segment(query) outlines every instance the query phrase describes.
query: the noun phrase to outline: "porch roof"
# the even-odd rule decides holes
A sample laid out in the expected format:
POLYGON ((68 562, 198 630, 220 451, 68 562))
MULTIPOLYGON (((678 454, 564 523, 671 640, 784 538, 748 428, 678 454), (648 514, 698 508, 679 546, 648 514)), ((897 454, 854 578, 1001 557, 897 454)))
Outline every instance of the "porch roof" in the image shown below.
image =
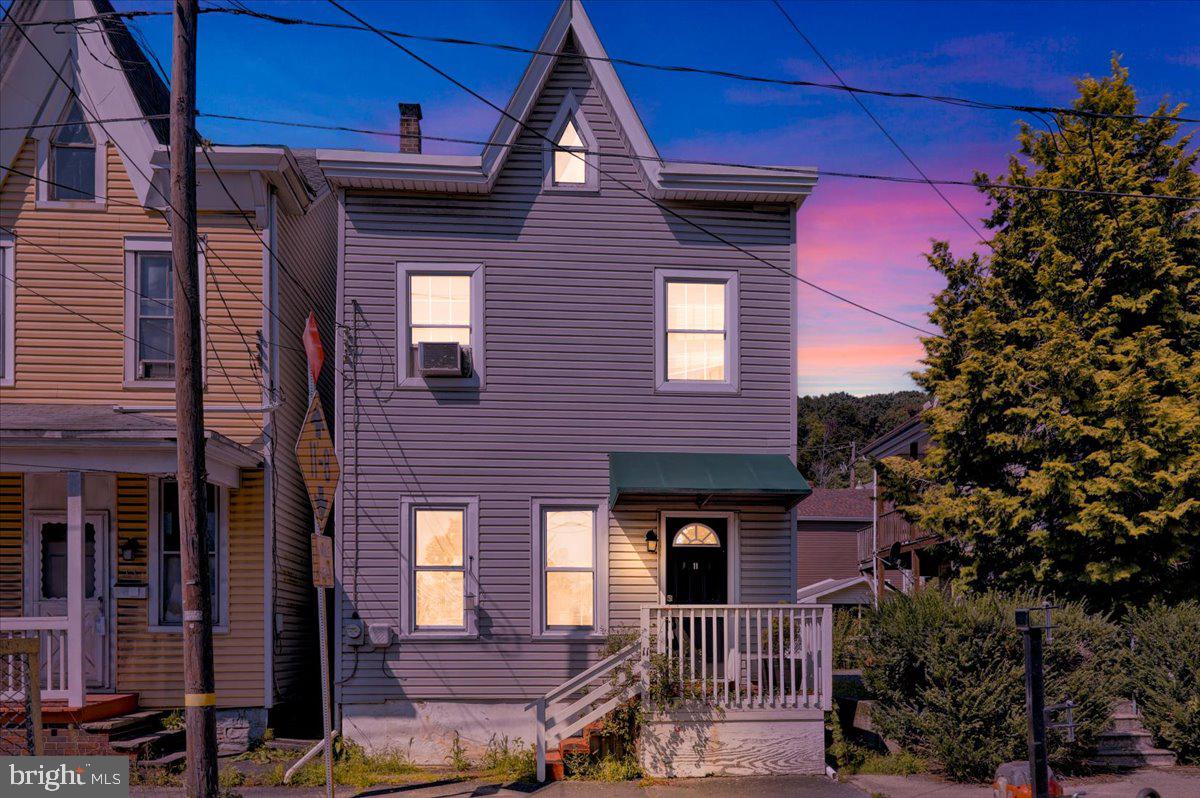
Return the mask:
MULTIPOLYGON (((176 429, 172 421, 141 413, 118 412, 104 405, 19 403, 6 402, 0 408, 0 470, 31 471, 117 471, 130 473, 171 474, 176 470, 176 429)), ((207 468, 211 481, 230 487, 239 486, 239 468, 254 467, 262 461, 261 454, 212 430, 205 430, 207 468)))
POLYGON ((689 495, 701 498, 713 496, 764 499, 779 502, 789 509, 811 492, 811 488, 787 456, 771 454, 702 453, 684 452, 611 452, 609 456, 610 491, 608 504, 613 507, 624 497, 639 495, 689 495))

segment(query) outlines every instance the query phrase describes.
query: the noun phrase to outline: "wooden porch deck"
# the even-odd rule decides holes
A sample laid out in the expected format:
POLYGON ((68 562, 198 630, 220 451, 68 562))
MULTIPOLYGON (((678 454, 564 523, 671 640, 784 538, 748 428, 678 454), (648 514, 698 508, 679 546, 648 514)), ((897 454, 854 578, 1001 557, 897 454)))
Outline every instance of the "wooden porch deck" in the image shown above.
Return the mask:
MULTIPOLYGON (((42 700, 40 709, 42 725, 76 725, 113 718, 136 711, 138 706, 138 693, 114 693, 110 694, 88 694, 82 707, 71 707, 65 699, 42 700)), ((24 715, 24 704, 15 702, 5 702, 0 705, 0 713, 8 719, 24 715)))

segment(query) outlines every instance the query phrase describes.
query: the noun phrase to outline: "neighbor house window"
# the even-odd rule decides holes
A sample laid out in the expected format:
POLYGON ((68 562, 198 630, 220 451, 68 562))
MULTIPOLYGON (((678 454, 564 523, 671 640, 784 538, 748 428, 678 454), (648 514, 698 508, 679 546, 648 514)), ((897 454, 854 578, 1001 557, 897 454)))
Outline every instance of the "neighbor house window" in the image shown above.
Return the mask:
POLYGON ((473 498, 432 501, 402 500, 401 511, 403 515, 401 555, 404 565, 402 571, 402 627, 405 634, 458 636, 473 634, 476 626, 474 604, 476 593, 473 576, 476 553, 477 502, 473 498))
POLYGON ((92 201, 96 194, 96 167, 97 151, 96 144, 84 119, 79 103, 73 100, 65 110, 58 127, 54 128, 50 138, 48 195, 50 199, 65 201, 92 201))
POLYGON ((596 141, 574 91, 569 90, 563 100, 547 131, 544 145, 545 155, 545 171, 544 188, 551 190, 577 191, 581 190, 592 191, 598 187, 598 157, 596 141))
POLYGON ((737 390, 736 297, 736 276, 727 273, 715 274, 698 271, 659 271, 656 287, 656 350, 659 388, 665 390, 737 390))
MULTIPOLYGON (((125 236, 126 277, 125 304, 125 383, 127 387, 170 387, 175 378, 174 332, 174 304, 178 278, 174 273, 170 239, 148 236, 125 236)), ((202 358, 207 349, 204 313, 206 270, 205 243, 202 239, 198 254, 201 319, 201 346, 202 358)))
POLYGON ((135 327, 137 354, 137 378, 171 380, 175 374, 173 307, 174 277, 171 253, 149 252, 137 252, 134 256, 136 260, 136 301, 137 315, 135 327))
MULTIPOLYGON (((181 543, 178 486, 172 479, 159 482, 157 540, 155 559, 157 575, 156 587, 157 605, 155 609, 157 624, 163 626, 181 626, 183 615, 181 543)), ((222 591, 224 585, 220 571, 220 555, 224 525, 219 498, 219 489, 211 484, 206 484, 206 521, 205 542, 208 555, 209 577, 214 625, 221 625, 222 591)))
POLYGON ((604 616, 602 576, 605 562, 602 508, 600 503, 572 503, 536 501, 534 505, 535 532, 534 565, 539 582, 534 591, 535 633, 548 635, 591 634, 601 627, 604 616))
POLYGON ((397 307, 398 327, 397 344, 400 354, 397 364, 397 382, 403 386, 442 389, 465 389, 481 387, 484 368, 482 318, 482 266, 475 264, 397 264, 397 307), (421 377, 418 368, 418 345, 424 342, 452 342, 464 347, 463 356, 468 367, 468 376, 461 377, 451 376, 421 377))

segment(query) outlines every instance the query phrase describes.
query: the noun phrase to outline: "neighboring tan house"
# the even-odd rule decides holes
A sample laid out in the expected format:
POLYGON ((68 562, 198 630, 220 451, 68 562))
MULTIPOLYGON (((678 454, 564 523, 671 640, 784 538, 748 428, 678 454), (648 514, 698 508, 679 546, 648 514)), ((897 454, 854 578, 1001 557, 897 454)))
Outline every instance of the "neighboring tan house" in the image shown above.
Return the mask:
POLYGON ((643 728, 642 763, 649 773, 824 772, 823 713, 829 706, 829 607, 796 606, 795 504, 810 491, 794 464, 796 428, 796 214, 816 182, 816 172, 674 164, 659 157, 579 1, 561 3, 510 101, 487 147, 476 157, 420 153, 417 110, 405 105, 401 153, 318 150, 321 167, 338 194, 341 244, 338 294, 341 414, 337 434, 343 469, 337 538, 340 561, 335 683, 342 734, 373 748, 401 747, 423 762, 443 762, 454 740, 475 751, 494 738, 538 743, 539 758, 553 766, 556 750, 579 750, 583 728, 643 686, 615 689, 610 678, 637 653, 637 644, 604 660, 605 637, 614 629, 641 630, 644 648, 683 669, 707 695, 697 715, 650 714, 643 728))
MULTIPOLYGON (((887 587, 909 592, 939 573, 941 564, 932 548, 938 541, 934 536, 912 525, 900 512, 881 488, 876 493, 875 519, 872 525, 859 532, 858 558, 860 570, 875 579, 877 594, 883 594, 885 574, 887 587)), ((890 457, 920 459, 930 446, 930 435, 918 415, 869 442, 862 452, 865 458, 875 461, 890 457)))
POLYGON ((803 589, 826 580, 840 580, 860 577, 858 544, 860 531, 871 527, 873 512, 872 491, 861 488, 814 488, 811 494, 797 505, 797 587, 803 589))
MULTIPOLYGON (((175 287, 170 256, 167 157, 169 92, 129 29, 113 16, 81 26, 36 24, 112 11, 106 0, 15 1, 0 35, 0 331, 0 636, 38 636, 42 642, 41 682, 45 720, 54 727, 48 751, 67 752, 104 716, 130 716, 110 748, 153 757, 168 752, 172 742, 147 711, 183 705, 180 561, 176 506, 172 307, 175 287)), ((222 738, 232 746, 262 732, 270 710, 311 712, 317 666, 309 553, 312 520, 293 449, 308 401, 306 369, 300 334, 310 310, 316 311, 330 348, 336 263, 335 200, 322 184, 314 162, 282 147, 217 147, 197 154, 205 384, 204 389, 217 705, 222 738)))

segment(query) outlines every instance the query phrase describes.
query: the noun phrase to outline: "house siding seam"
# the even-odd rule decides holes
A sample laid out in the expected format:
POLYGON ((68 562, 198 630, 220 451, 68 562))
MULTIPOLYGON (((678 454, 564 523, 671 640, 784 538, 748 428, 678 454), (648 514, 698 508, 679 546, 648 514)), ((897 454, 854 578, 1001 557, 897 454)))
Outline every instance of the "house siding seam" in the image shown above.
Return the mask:
MULTIPOLYGON (((358 346, 339 398, 346 415, 343 431, 340 618, 396 626, 399 618, 399 497, 409 495, 479 496, 479 641, 402 641, 383 649, 351 649, 338 637, 342 703, 437 699, 521 700, 546 691, 596 659, 598 642, 530 639, 531 536, 530 498, 602 499, 608 495, 608 450, 717 451, 793 454, 794 354, 791 344, 793 280, 681 222, 602 174, 598 195, 543 194, 541 139, 525 131, 488 197, 407 195, 346 191, 341 314, 358 346), (483 391, 438 394, 395 388, 396 264, 431 261, 484 264, 487 384, 483 391), (740 391, 735 395, 655 394, 653 282, 656 267, 737 271, 740 297, 740 391)), ((791 596, 791 515, 777 507, 733 506, 741 520, 742 601, 782 602, 791 596)), ((657 506, 618 506, 610 518, 609 625, 633 623, 638 605, 657 600, 657 569, 645 554, 644 533, 657 523, 657 506)), ((585 63, 565 54, 554 68, 528 122, 536 131, 547 128, 567 91, 574 89, 600 148, 600 168, 646 191, 585 63)), ((677 204, 672 208, 787 272, 792 268, 793 214, 790 207, 677 204)))

